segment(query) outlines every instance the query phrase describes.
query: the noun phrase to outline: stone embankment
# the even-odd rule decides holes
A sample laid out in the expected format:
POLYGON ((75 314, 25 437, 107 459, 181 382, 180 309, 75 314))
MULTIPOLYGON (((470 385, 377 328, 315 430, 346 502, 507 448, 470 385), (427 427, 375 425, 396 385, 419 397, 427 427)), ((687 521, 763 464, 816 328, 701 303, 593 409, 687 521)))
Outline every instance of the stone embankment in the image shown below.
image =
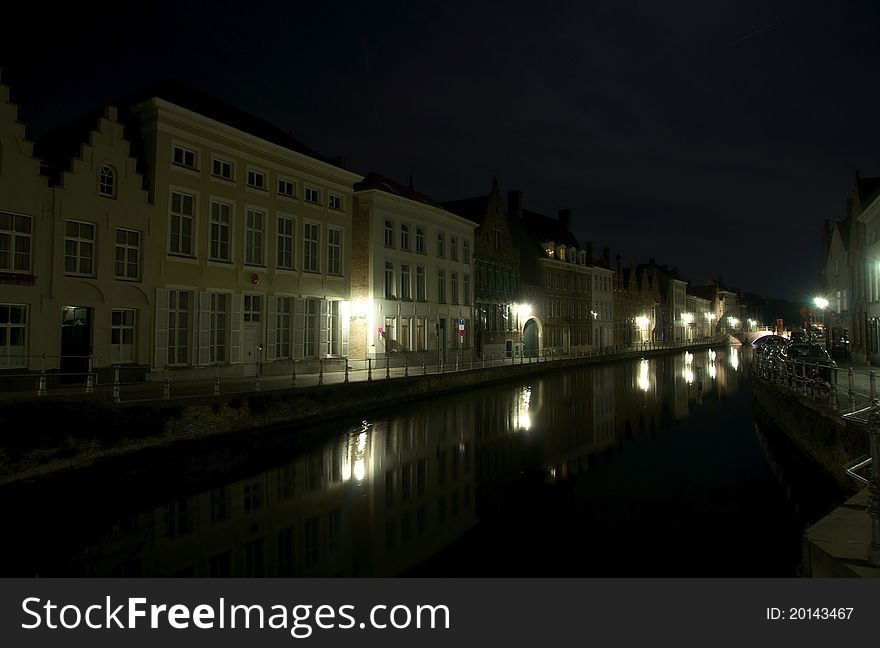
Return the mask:
POLYGON ((200 440, 227 438, 232 435, 297 426, 343 416, 363 415, 368 411, 455 391, 480 387, 491 383, 528 378, 542 373, 717 346, 729 341, 715 340, 670 348, 627 350, 619 353, 519 363, 451 372, 307 386, 277 390, 116 404, 102 399, 35 397, 4 401, 0 406, 0 429, 4 430, 0 445, 0 485, 36 479, 55 473, 80 468, 134 453, 200 440))

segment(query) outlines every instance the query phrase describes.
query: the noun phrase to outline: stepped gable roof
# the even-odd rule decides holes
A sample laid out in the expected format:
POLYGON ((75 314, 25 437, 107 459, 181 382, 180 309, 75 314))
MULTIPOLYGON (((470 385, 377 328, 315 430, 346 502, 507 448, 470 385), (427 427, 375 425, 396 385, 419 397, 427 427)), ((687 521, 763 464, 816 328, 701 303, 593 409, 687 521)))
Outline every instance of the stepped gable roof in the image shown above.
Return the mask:
POLYGON ((445 209, 442 205, 410 187, 401 184, 387 177, 375 172, 370 172, 365 176, 363 180, 354 185, 354 191, 372 190, 378 190, 393 195, 402 197, 434 207, 445 209))
POLYGON ((480 225, 484 222, 490 197, 490 194, 463 199, 443 202, 441 206, 448 211, 452 213, 472 221, 480 225))
POLYGON ((288 149, 338 167, 343 168, 341 158, 323 156, 293 137, 290 133, 279 128, 268 121, 231 105, 206 93, 191 87, 175 79, 166 79, 136 92, 120 102, 120 106, 132 106, 154 98, 162 99, 178 106, 288 149))
POLYGON ((844 218, 837 221, 835 225, 839 230, 844 250, 849 250, 850 246, 851 225, 852 223, 851 216, 849 214, 844 218))
POLYGON ((872 177, 866 178, 858 177, 857 182, 860 202, 863 210, 865 208, 880 194, 880 177, 872 177))
POLYGON ((559 220, 531 210, 523 209, 522 216, 522 225, 529 238, 537 243, 545 241, 552 241, 557 244, 563 244, 569 247, 581 249, 581 246, 573 234, 566 229, 559 220))
POLYGON ((100 119, 104 114, 104 110, 95 110, 84 114, 51 130, 37 140, 34 144, 34 155, 42 161, 42 173, 48 177, 51 184, 56 185, 60 184, 62 173, 71 170, 72 159, 80 157, 82 146, 89 143, 89 134, 98 128, 100 119))

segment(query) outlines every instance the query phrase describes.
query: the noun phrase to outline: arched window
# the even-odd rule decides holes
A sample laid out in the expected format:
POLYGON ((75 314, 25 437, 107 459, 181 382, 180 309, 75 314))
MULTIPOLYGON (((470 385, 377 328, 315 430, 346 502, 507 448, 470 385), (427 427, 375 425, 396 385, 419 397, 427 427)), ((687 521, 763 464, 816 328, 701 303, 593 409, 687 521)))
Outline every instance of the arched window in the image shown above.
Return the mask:
POLYGON ((115 197, 115 174, 113 168, 109 166, 103 166, 100 171, 99 178, 99 192, 102 196, 115 197))

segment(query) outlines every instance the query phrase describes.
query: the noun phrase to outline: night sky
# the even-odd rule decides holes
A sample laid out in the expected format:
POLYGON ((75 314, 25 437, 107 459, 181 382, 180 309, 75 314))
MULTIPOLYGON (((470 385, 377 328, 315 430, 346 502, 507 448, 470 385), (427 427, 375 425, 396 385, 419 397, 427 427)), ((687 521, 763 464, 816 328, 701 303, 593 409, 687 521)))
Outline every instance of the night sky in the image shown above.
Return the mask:
POLYGON ((493 8, 454 2, 334 3, 188 3, 186 7, 113 4, 13 16, 5 6, 1 65, 32 139, 56 125, 161 78, 174 77, 274 123, 324 155, 343 154, 350 169, 362 173, 374 170, 406 183, 412 166, 415 188, 440 201, 486 193, 496 175, 503 190, 522 189, 526 208, 554 215, 559 208, 573 209, 576 236, 623 255, 624 263, 655 260, 677 267, 697 285, 714 273, 741 289, 800 301, 817 292, 822 220, 842 218, 854 168, 866 176, 880 173, 880 148, 877 131, 880 90, 873 78, 880 59, 880 2, 610 0, 606 2, 501 4, 493 8), (6 32, 10 25, 22 26, 10 41, 6 32))

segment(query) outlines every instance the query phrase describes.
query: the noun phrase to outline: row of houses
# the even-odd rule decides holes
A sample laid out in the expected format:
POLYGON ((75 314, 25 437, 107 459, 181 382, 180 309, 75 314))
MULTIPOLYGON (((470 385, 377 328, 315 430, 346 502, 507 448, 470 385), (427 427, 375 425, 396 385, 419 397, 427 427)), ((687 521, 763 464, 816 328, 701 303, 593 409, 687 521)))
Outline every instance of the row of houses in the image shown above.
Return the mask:
POLYGON ((824 221, 822 232, 823 276, 825 293, 828 303, 827 308, 818 309, 813 314, 814 320, 823 321, 836 344, 847 343, 854 361, 880 363, 880 239, 877 232, 880 227, 880 177, 862 177, 857 169, 854 174, 851 192, 847 199, 844 216, 834 222, 824 221))
POLYGON ((47 369, 71 374, 120 367, 135 379, 169 371, 202 375, 290 372, 292 363, 380 357, 404 352, 447 362, 452 354, 512 356, 577 352, 623 344, 694 339, 737 324, 736 293, 719 283, 692 289, 676 270, 653 262, 625 267, 574 236, 570 209, 552 216, 525 209, 522 191, 501 192, 495 179, 485 195, 442 203, 379 173, 358 174, 346 169, 341 159, 323 156, 267 122, 181 84, 167 81, 55 130, 35 143, 28 140, 6 86, 0 84, 0 369, 22 373, 47 369))

